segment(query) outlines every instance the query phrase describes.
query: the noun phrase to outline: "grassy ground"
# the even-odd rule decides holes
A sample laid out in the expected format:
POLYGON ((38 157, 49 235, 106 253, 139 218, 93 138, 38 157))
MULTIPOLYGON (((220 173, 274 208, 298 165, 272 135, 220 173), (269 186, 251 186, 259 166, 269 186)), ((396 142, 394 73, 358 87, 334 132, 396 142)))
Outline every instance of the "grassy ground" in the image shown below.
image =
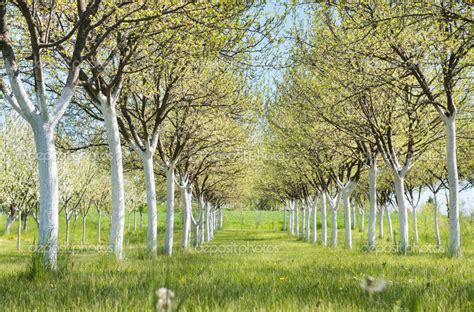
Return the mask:
MULTIPOLYGON (((388 252, 389 248, 382 252, 369 254, 361 251, 365 241, 366 233, 354 230, 354 251, 343 249, 343 221, 339 222, 340 247, 332 248, 299 241, 281 231, 282 214, 277 212, 226 211, 224 229, 217 233, 214 241, 198 249, 185 254, 180 247, 179 223, 177 227, 174 256, 168 257, 160 254, 156 259, 148 259, 143 252, 146 229, 133 231, 126 232, 126 259, 119 264, 102 253, 90 252, 92 248, 106 245, 105 241, 97 245, 97 222, 93 214, 88 221, 86 246, 80 247, 81 228, 80 219, 72 232, 72 243, 77 251, 73 254, 60 254, 61 273, 45 275, 36 264, 37 259, 28 251, 36 235, 36 225, 31 221, 28 232, 23 234, 21 253, 16 252, 16 222, 10 235, 3 234, 5 216, 0 216, 0 309, 13 310, 137 310, 152 310, 156 301, 155 290, 160 287, 170 288, 176 293, 175 308, 184 311, 246 310, 271 311, 277 310, 300 311, 381 310, 474 311, 474 253, 472 224, 469 219, 463 219, 463 258, 452 260, 430 248, 404 256, 388 252), (360 285, 360 280, 369 275, 387 280, 387 287, 370 299, 360 285)), ((419 216, 420 234, 420 246, 433 245, 431 215, 426 213, 419 216)), ((447 235, 447 222, 443 218, 441 225, 444 243, 447 235)), ((163 236, 163 213, 160 213, 160 250, 163 236)), ((108 223, 104 222, 102 235, 105 240, 108 235, 108 223)), ((378 243, 387 247, 392 245, 385 238, 378 243)))

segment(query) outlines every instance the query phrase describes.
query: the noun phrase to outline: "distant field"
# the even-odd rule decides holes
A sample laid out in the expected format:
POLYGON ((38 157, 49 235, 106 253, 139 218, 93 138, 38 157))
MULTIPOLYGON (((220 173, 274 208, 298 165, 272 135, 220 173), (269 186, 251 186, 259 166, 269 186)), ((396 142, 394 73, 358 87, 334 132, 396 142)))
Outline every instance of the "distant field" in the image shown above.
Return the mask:
MULTIPOLYGON (((474 311, 474 263, 473 224, 469 218, 463 219, 463 258, 451 259, 433 249, 434 241, 431 216, 428 209, 419 216, 420 247, 425 246, 428 253, 418 252, 403 256, 387 252, 370 254, 362 252, 366 234, 354 229, 354 251, 343 249, 343 219, 339 220, 339 247, 331 248, 300 241, 282 231, 282 212, 225 211, 224 229, 217 233, 214 241, 197 250, 185 254, 180 247, 180 225, 176 228, 175 253, 171 258, 160 254, 155 260, 147 258, 144 252, 146 217, 143 230, 134 231, 131 219, 131 231, 125 234, 126 259, 118 264, 104 254, 90 251, 104 249, 108 235, 108 224, 104 218, 101 245, 97 245, 97 222, 95 214, 88 217, 86 245, 81 248, 81 219, 71 229, 71 242, 77 253, 69 255, 62 253, 60 257, 61 272, 55 275, 42 273, 34 263, 35 259, 29 251, 37 232, 35 222, 30 220, 28 232, 23 234, 21 253, 16 252, 16 222, 10 235, 4 235, 5 215, 0 216, 0 302, 3 310, 77 310, 153 310, 156 301, 155 290, 160 287, 166 287, 176 292, 175 309, 182 311, 213 311, 217 310, 250 311, 304 311, 377 310, 474 311), (370 299, 360 285, 360 280, 370 275, 387 281, 385 289, 370 299)), ((159 217, 160 222, 159 241, 162 249, 164 213, 161 206, 159 217)), ((447 220, 443 217, 441 225, 443 243, 447 241, 447 220)), ((385 238, 379 243, 389 247, 387 228, 385 223, 385 238)), ((60 241, 64 241, 64 225, 60 224, 60 241)), ((394 230, 398 229, 394 214, 394 230)))

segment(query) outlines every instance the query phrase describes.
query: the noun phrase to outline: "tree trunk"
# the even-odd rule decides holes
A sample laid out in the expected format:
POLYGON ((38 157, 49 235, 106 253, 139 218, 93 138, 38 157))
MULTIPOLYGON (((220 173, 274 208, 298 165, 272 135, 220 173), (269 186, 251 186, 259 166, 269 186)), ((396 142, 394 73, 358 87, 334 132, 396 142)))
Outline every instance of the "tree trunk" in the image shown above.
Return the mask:
POLYGON ((192 213, 190 205, 191 203, 190 195, 192 195, 190 190, 188 190, 188 187, 184 187, 180 189, 182 190, 181 191, 183 202, 183 215, 182 238, 182 246, 185 251, 189 250, 189 245, 191 226, 191 213, 192 213))
MULTIPOLYGON (((146 188, 147 210, 148 221, 147 228, 147 238, 146 249, 148 254, 155 256, 157 251, 157 219, 156 196, 156 189, 154 173, 153 164, 153 156, 150 151, 146 151, 142 157, 144 164, 145 182, 146 188)), ((142 227, 142 210, 140 210, 140 230, 142 227)))
POLYGON ((445 119, 446 135, 446 152, 448 167, 447 165, 448 173, 449 195, 449 221, 450 225, 449 236, 448 254, 453 257, 457 257, 461 255, 460 242, 460 227, 458 199, 459 185, 459 181, 457 165, 457 156, 456 129, 455 116, 453 116, 445 119))
POLYGON ((439 211, 437 199, 437 193, 435 192, 433 192, 434 206, 434 227, 436 242, 437 248, 439 249, 441 245, 441 242, 439 230, 439 224, 438 215, 439 211))
POLYGON ((304 240, 306 239, 305 235, 306 229, 306 209, 303 204, 302 209, 301 232, 301 239, 304 240))
POLYGON ((101 104, 101 109, 104 119, 106 127, 107 138, 109 151, 112 193, 112 205, 109 246, 110 250, 115 255, 116 259, 122 259, 123 255, 123 247, 125 208, 125 199, 124 190, 123 171, 122 156, 120 136, 116 113, 114 105, 101 104))
POLYGON ((82 245, 84 245, 86 240, 86 220, 87 216, 83 216, 82 221, 82 245))
POLYGON ((289 227, 290 233, 291 235, 295 235, 294 220, 294 207, 293 200, 290 200, 289 205, 289 227))
POLYGON ((332 213, 332 232, 331 245, 334 247, 338 246, 337 245, 337 210, 332 207, 331 211, 332 213))
POLYGON ((138 230, 137 229, 137 222, 136 213, 136 209, 134 209, 133 212, 133 217, 134 227, 134 231, 138 230))
POLYGON ((10 234, 11 232, 11 227, 13 223, 14 218, 9 214, 7 214, 7 219, 5 229, 5 234, 10 234))
POLYGON ((352 227, 351 216, 352 210, 351 212, 350 197, 352 192, 353 182, 348 182, 347 186, 346 186, 341 190, 342 192, 342 197, 344 209, 344 214, 345 236, 345 244, 346 248, 351 249, 352 249, 352 227))
POLYGON ((223 208, 221 207, 219 207, 219 229, 222 229, 223 225, 223 208))
POLYGON ((311 229, 311 217, 312 209, 310 205, 308 205, 307 209, 306 226, 306 241, 310 241, 311 229))
POLYGON ((376 187, 377 183, 377 174, 378 172, 377 163, 374 159, 371 164, 369 171, 369 198, 370 204, 369 211, 368 234, 368 250, 372 250, 375 248, 376 236, 376 225, 377 203, 377 191, 376 187))
POLYGON ((143 228, 143 213, 142 208, 139 212, 139 226, 140 232, 143 228))
POLYGON ((70 217, 66 216, 66 221, 65 219, 66 223, 66 246, 70 245, 69 244, 69 240, 70 224, 70 217))
POLYGON ((130 218, 131 213, 129 210, 127 213, 127 222, 128 226, 127 231, 130 232, 131 226, 131 216, 130 218))
POLYGON ((54 270, 57 268, 57 251, 58 229, 58 186, 57 165, 56 150, 54 140, 54 132, 49 125, 45 124, 33 128, 39 169, 40 214, 39 237, 38 242, 39 248, 44 254, 45 265, 54 270))
POLYGON ((360 209, 360 222, 359 231, 362 232, 366 229, 364 227, 365 225, 365 213, 363 209, 360 209))
POLYGON ((355 206, 351 206, 352 212, 352 230, 355 230, 356 229, 357 219, 355 206))
POLYGON ((20 252, 20 247, 21 247, 20 243, 21 239, 21 234, 22 222, 21 217, 22 213, 21 210, 18 210, 18 221, 17 238, 17 251, 20 252))
POLYGON ((317 243, 317 197, 313 203, 312 208, 312 243, 315 244, 317 243))
POLYGON ((166 254, 172 256, 173 245, 174 223, 174 205, 175 177, 174 168, 175 164, 171 161, 168 166, 166 174, 167 190, 166 226, 165 231, 165 245, 164 249, 166 254))
POLYGON ((101 210, 98 210, 98 234, 97 232, 98 236, 98 241, 100 244, 101 238, 101 219, 102 215, 101 210))
POLYGON ((390 241, 393 241, 393 228, 391 218, 390 212, 387 205, 386 207, 385 205, 385 211, 387 218, 389 234, 389 237, 390 241))
POLYGON ((407 217, 407 210, 404 199, 404 177, 399 175, 398 172, 393 172, 395 187, 398 208, 399 221, 400 247, 400 251, 405 254, 408 251, 409 247, 408 222, 407 217))
POLYGON ((205 217, 207 216, 205 210, 205 205, 206 205, 202 196, 201 194, 199 201, 200 214, 199 221, 199 245, 206 240, 205 239, 205 217))
POLYGON ((23 222, 23 232, 26 232, 28 229, 28 214, 25 214, 23 222))
POLYGON ((416 211, 416 207, 412 207, 413 222, 414 238, 414 242, 415 244, 418 243, 419 238, 418 235, 417 218, 416 211))
POLYGON ((297 204, 295 201, 295 234, 298 239, 299 236, 299 213, 297 204))
POLYGON ((378 217, 379 225, 379 238, 383 238, 384 236, 383 220, 384 212, 384 208, 382 205, 379 210, 379 219, 378 217))
POLYGON ((327 209, 326 204, 327 206, 326 196, 326 192, 323 191, 321 194, 321 210, 322 234, 322 245, 325 246, 327 245, 327 209))
POLYGON ((286 225, 287 219, 287 214, 286 216, 287 210, 287 206, 285 203, 283 213, 283 225, 282 230, 285 231, 286 231, 287 227, 286 225))

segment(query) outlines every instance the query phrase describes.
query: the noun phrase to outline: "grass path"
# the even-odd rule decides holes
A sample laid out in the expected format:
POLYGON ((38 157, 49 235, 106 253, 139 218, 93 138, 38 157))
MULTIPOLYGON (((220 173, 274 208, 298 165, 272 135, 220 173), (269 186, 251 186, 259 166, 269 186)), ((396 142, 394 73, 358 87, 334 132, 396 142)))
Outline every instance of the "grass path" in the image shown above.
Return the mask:
MULTIPOLYGON (((0 237, 0 301, 6 310, 106 310, 137 311, 152 310, 156 301, 155 290, 160 287, 168 287, 176 293, 175 307, 182 311, 282 311, 397 310, 425 310, 474 311, 474 284, 472 251, 468 251, 462 259, 449 259, 442 255, 432 254, 415 254, 403 256, 388 253, 374 254, 363 253, 357 247, 352 251, 345 250, 341 247, 331 248, 299 241, 278 230, 279 225, 276 219, 268 218, 256 228, 243 219, 254 216, 240 215, 230 215, 226 228, 220 231, 213 242, 203 246, 200 250, 184 253, 177 247, 175 255, 170 258, 160 254, 154 261, 144 255, 140 241, 144 239, 144 232, 129 236, 126 259, 119 264, 104 255, 86 252, 60 257, 63 273, 53 276, 35 271, 31 255, 25 252, 19 255, 13 251, 14 241, 0 237), (369 300, 365 292, 359 287, 360 280, 368 275, 385 279, 387 283, 386 289, 369 300)), ((363 237, 361 233, 355 233, 354 242, 363 243, 363 237)), ((179 246, 179 236, 175 242, 179 246)))

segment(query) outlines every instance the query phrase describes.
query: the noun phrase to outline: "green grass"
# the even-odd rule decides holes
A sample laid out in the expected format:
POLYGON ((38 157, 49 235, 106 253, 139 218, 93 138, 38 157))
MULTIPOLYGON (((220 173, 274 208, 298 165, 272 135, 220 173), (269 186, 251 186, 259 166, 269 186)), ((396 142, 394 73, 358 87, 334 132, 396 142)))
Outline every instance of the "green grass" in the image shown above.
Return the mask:
MULTIPOLYGON (((132 231, 125 234, 125 260, 117 262, 106 255, 88 252, 80 249, 81 229, 80 218, 71 236, 72 244, 79 246, 75 254, 60 254, 61 272, 53 274, 42 271, 37 259, 28 251, 35 238, 37 229, 33 220, 27 233, 23 233, 21 253, 16 252, 16 222, 10 235, 3 234, 5 216, 0 216, 0 303, 3 310, 113 310, 134 311, 152 310, 156 301, 155 290, 160 287, 168 287, 176 293, 175 308, 184 311, 246 310, 251 311, 316 311, 367 310, 473 311, 474 307, 474 254, 472 224, 469 219, 463 219, 463 258, 451 259, 442 253, 412 253, 405 256, 389 253, 365 253, 361 251, 367 234, 354 230, 354 250, 344 250, 343 219, 339 220, 339 247, 333 248, 310 244, 296 239, 281 231, 282 212, 225 211, 225 228, 217 233, 214 241, 204 246, 200 251, 183 252, 180 247, 180 224, 176 226, 175 253, 171 258, 161 254, 155 259, 149 259, 144 252, 146 229, 132 231), (385 279, 388 286, 370 300, 359 284, 360 280, 368 275, 385 279), (227 251, 222 253, 205 253, 218 249, 227 251)), ((420 245, 434 244, 431 217, 428 211, 419 215, 420 245)), ((86 246, 97 246, 97 218, 93 213, 88 219, 86 246)), ((160 207, 159 239, 161 251, 163 238, 163 207, 160 207)), ((105 247, 108 234, 108 223, 104 217, 101 244, 105 247)), ((443 242, 447 241, 447 219, 441 221, 443 242)), ((378 244, 392 245, 383 238, 378 244)), ((393 215, 394 229, 397 229, 396 215, 393 215)), ((64 241, 64 232, 59 239, 64 241)), ((60 232, 65 229, 61 223, 60 232)))

